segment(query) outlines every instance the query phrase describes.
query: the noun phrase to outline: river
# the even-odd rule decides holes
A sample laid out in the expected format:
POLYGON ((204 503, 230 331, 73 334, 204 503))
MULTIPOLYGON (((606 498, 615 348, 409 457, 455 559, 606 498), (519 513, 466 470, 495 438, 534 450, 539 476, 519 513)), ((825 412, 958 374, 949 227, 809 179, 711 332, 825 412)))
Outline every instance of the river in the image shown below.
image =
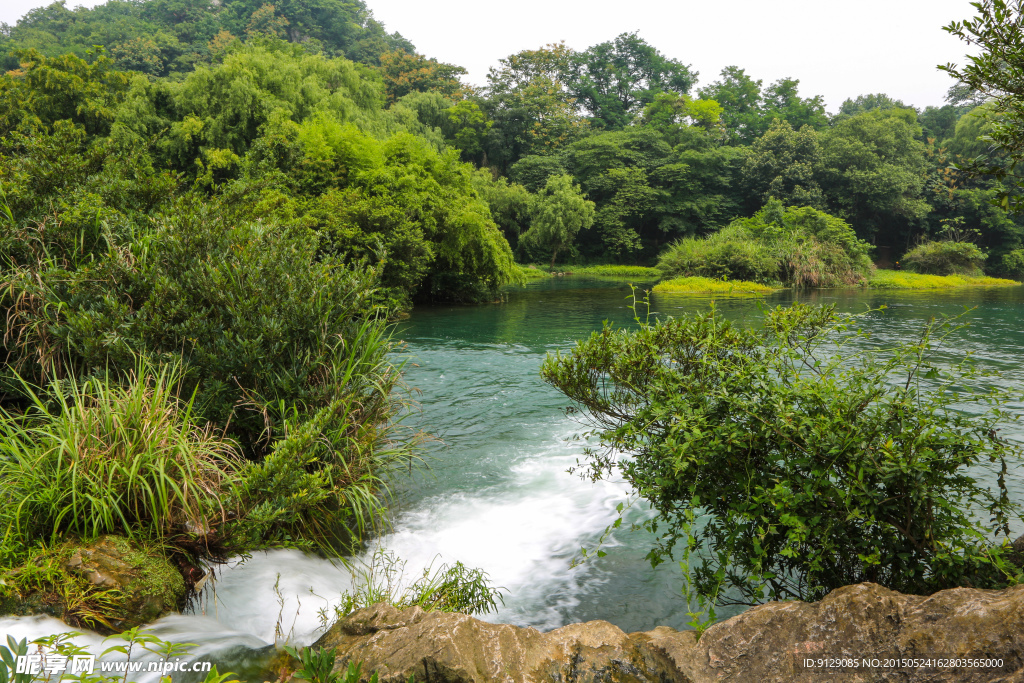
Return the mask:
MULTIPOLYGON (((615 482, 594 484, 566 472, 581 454, 582 444, 572 438, 583 428, 563 413, 567 400, 540 380, 538 369, 546 353, 567 349, 608 320, 618 325, 632 325, 630 288, 621 282, 568 277, 541 281, 509 292, 504 304, 417 308, 395 331, 404 342, 405 373, 420 405, 407 422, 439 436, 424 452, 430 469, 397 480, 394 528, 377 542, 406 562, 406 577, 416 578, 423 567, 457 561, 487 571, 493 583, 505 589, 504 606, 484 619, 548 629, 574 622, 603 618, 628 631, 649 629, 661 624, 685 629, 687 608, 680 595, 679 566, 667 563, 653 570, 644 558, 651 539, 624 526, 604 541, 605 557, 570 567, 581 547, 594 548, 627 490, 615 482)), ((259 555, 223 569, 195 615, 165 618, 156 624, 163 637, 200 644, 201 651, 211 653, 234 647, 242 651, 283 640, 306 645, 320 635, 341 592, 350 588, 350 572, 325 561, 288 550, 259 555)), ((879 342, 911 339, 929 317, 964 312, 971 325, 945 347, 951 358, 970 351, 979 362, 1002 373, 1001 382, 1024 388, 1024 287, 917 293, 886 293, 862 290, 783 292, 765 300, 771 306, 799 299, 857 313, 886 304, 886 310, 866 315, 865 326, 879 342)), ((652 296, 652 310, 661 315, 677 315, 707 307, 710 299, 690 296, 652 296)), ((0 619, 0 633, 36 637, 61 627, 55 620, 35 618, 0 619)), ((727 297, 715 303, 728 318, 751 324, 759 315, 757 299, 727 297)), ((1012 472, 1009 483, 1018 498, 1024 498, 1024 472, 1012 472)), ((638 505, 627 514, 627 523, 649 514, 638 505)), ((1009 408, 1024 414, 1020 401, 1009 408)), ((1024 431, 1012 435, 1024 442, 1024 431)))

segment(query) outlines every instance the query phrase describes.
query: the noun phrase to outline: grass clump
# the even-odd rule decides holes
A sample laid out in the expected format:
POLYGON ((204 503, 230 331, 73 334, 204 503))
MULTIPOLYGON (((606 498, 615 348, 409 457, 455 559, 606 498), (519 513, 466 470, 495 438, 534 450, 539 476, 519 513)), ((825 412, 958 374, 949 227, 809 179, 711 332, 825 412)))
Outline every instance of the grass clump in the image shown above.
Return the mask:
POLYGON ((711 294, 734 295, 765 295, 777 291, 779 288, 755 282, 735 280, 726 280, 701 277, 682 277, 662 282, 654 286, 653 292, 659 294, 711 294))
POLYGON ((425 568, 420 576, 410 582, 405 580, 405 563, 390 552, 379 547, 364 565, 353 570, 353 591, 343 593, 341 603, 335 609, 337 618, 342 618, 359 609, 383 602, 402 608, 418 606, 428 611, 457 612, 468 614, 483 614, 496 610, 499 602, 503 603, 502 589, 491 586, 487 574, 480 569, 467 567, 460 562, 425 568))
POLYGON ((772 200, 750 219, 738 219, 723 229, 704 238, 686 238, 670 246, 660 257, 658 267, 666 277, 693 276, 765 283, 782 282, 793 287, 835 287, 863 284, 872 267, 867 254, 871 246, 857 238, 852 228, 841 219, 808 207, 784 207, 778 200, 772 200))
POLYGON ((980 248, 972 242, 946 240, 925 242, 915 247, 905 254, 901 262, 904 268, 915 273, 944 276, 953 275, 979 276, 983 274, 982 267, 986 257, 980 248))
POLYGON ((869 287, 875 289, 900 290, 935 290, 971 287, 1013 286, 1021 284, 1013 280, 985 276, 951 275, 943 276, 879 269, 874 272, 868 282, 869 287))
POLYGON ((51 544, 66 537, 89 538, 115 533, 131 537, 159 538, 183 529, 208 527, 214 516, 223 519, 226 482, 238 468, 238 455, 233 445, 194 425, 191 401, 179 401, 172 392, 180 379, 180 369, 170 366, 154 372, 143 363, 138 374, 120 386, 99 378, 59 385, 63 391, 52 391, 49 404, 29 389, 34 405, 22 415, 0 414, 0 475, 9 501, 0 511, 0 525, 26 544, 38 539, 51 544))

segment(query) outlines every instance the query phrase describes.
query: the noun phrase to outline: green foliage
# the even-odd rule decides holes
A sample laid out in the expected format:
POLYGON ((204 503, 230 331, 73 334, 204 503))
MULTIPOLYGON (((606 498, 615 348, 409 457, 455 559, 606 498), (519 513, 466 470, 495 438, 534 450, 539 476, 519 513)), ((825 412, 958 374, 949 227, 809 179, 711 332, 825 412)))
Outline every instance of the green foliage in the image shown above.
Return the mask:
POLYGON ((27 132, 40 125, 49 126, 62 119, 82 125, 88 134, 104 134, 109 132, 118 104, 123 100, 131 79, 130 75, 114 70, 111 60, 101 55, 90 63, 73 55, 47 57, 34 50, 25 50, 18 53, 20 67, 17 75, 0 78, 0 136, 17 129, 27 132))
POLYGON ((894 109, 914 109, 899 100, 894 99, 883 93, 874 93, 862 95, 855 98, 849 98, 842 103, 836 118, 840 120, 845 118, 872 111, 884 111, 894 109))
POLYGON ((565 81, 569 91, 590 117, 591 123, 594 127, 612 130, 623 129, 652 102, 657 92, 688 93, 696 78, 690 67, 663 55, 635 33, 622 33, 613 40, 595 45, 584 51, 572 55, 565 81))
POLYGON ((530 228, 521 238, 521 244, 527 248, 550 249, 551 255, 550 267, 553 268, 559 252, 570 248, 577 234, 582 230, 588 229, 594 222, 594 204, 583 197, 579 185, 574 184, 571 176, 566 175, 550 176, 544 188, 533 198, 530 209, 530 228))
POLYGON ((16 663, 18 658, 28 654, 28 647, 27 638, 17 642, 12 636, 7 635, 7 646, 0 645, 0 662, 3 666, 0 670, 0 683, 31 683, 31 675, 22 673, 16 673, 16 663))
POLYGON ((423 55, 406 52, 405 50, 398 50, 380 54, 380 65, 375 69, 383 76, 388 102, 392 103, 411 92, 435 92, 452 99, 463 88, 458 77, 467 73, 463 67, 439 62, 423 55))
POLYGON ((826 195, 829 210, 854 225, 860 239, 869 239, 878 234, 905 233, 908 225, 927 214, 931 208, 921 197, 924 181, 925 145, 918 140, 921 130, 914 110, 897 108, 871 111, 840 121, 822 136, 820 182, 826 195))
POLYGON ((814 129, 822 129, 828 125, 822 97, 800 98, 798 94, 799 80, 782 79, 762 89, 762 81, 750 78, 743 69, 733 66, 729 66, 722 70, 721 79, 700 90, 700 97, 716 101, 722 108, 721 119, 730 144, 750 145, 781 122, 786 122, 791 129, 798 130, 807 125, 814 129))
MULTIPOLYGON (((960 66, 950 63, 938 66, 959 81, 958 85, 989 100, 988 111, 993 113, 985 139, 990 149, 978 155, 970 166, 971 171, 1007 180, 1020 189, 1024 184, 1014 172, 1015 165, 1024 155, 1024 92, 1022 77, 1024 46, 1019 37, 1024 20, 1024 3, 1020 0, 982 0, 971 4, 978 13, 975 17, 961 21, 954 21, 943 28, 946 32, 981 49, 966 57, 967 64, 960 66)), ((1011 193, 1004 187, 1001 197, 1003 206, 1019 214, 1024 207, 1018 192, 1011 193)))
POLYGON ((743 176, 750 193, 750 198, 759 206, 773 197, 791 205, 822 208, 824 200, 816 173, 820 163, 820 146, 819 135, 810 128, 795 130, 788 122, 779 120, 773 123, 770 129, 753 143, 744 161, 743 176))
POLYGON ((832 307, 797 306, 766 311, 762 327, 742 330, 713 310, 644 324, 635 330, 604 328, 566 354, 548 356, 541 375, 573 401, 597 444, 587 450, 584 475, 596 479, 623 477, 658 515, 645 525, 659 536, 648 557, 656 564, 671 555, 681 541, 698 561, 693 569, 693 590, 724 602, 756 603, 766 599, 819 599, 835 587, 870 580, 905 593, 927 593, 952 586, 999 587, 1017 583, 1021 570, 1010 563, 1009 524, 1021 514, 1020 506, 1011 502, 1004 482, 1007 471, 1020 463, 1021 447, 1001 437, 1000 427, 1012 417, 1000 408, 1011 397, 985 380, 967 359, 947 360, 936 351, 959 327, 956 320, 929 321, 916 342, 887 346, 875 352, 851 319, 837 315, 832 307), (992 491, 977 480, 986 469, 998 486, 992 491))
POLYGON ((769 248, 759 243, 742 226, 735 224, 702 239, 684 238, 669 246, 659 258, 658 268, 666 278, 673 278, 678 276, 747 281, 762 283, 778 281, 779 269, 778 260, 769 248))
MULTIPOLYGON (((5 55, 14 49, 35 48, 50 56, 72 53, 85 59, 98 46, 112 56, 118 68, 137 70, 155 76, 186 72, 220 57, 223 44, 241 35, 250 40, 282 37, 310 51, 345 57, 370 64, 378 64, 384 54, 400 50, 413 53, 414 47, 399 34, 388 34, 362 1, 316 0, 278 0, 274 4, 260 0, 245 0, 217 5, 171 0, 150 0, 143 3, 110 1, 92 8, 78 7, 69 10, 63 2, 31 10, 0 38, 0 51, 5 55)), ((17 68, 17 60, 6 59, 4 70, 17 68)))
POLYGON ((660 257, 659 268, 667 276, 693 276, 742 280, 764 283, 779 281, 798 287, 831 287, 862 283, 872 267, 868 257, 869 245, 858 239, 850 226, 840 219, 809 207, 783 207, 782 203, 773 199, 750 219, 737 219, 728 227, 703 239, 686 238, 670 246, 660 257))
POLYGON ((1002 260, 1002 268, 1004 273, 1008 275, 1019 279, 1024 278, 1024 249, 1017 249, 1005 255, 1002 260))
POLYGON ((559 158, 554 156, 525 156, 514 164, 509 171, 509 177, 513 182, 522 186, 531 192, 536 192, 542 189, 550 177, 565 174, 565 166, 559 158))
POLYGON ((524 186, 514 182, 510 183, 504 178, 494 179, 490 172, 479 169, 472 177, 473 186, 477 193, 488 205, 491 216, 514 250, 518 242, 519 238, 529 227, 529 216, 533 199, 531 194, 524 186))
MULTIPOLYGON (((361 663, 350 662, 347 674, 343 677, 333 673, 335 658, 336 648, 325 648, 315 649, 311 647, 297 648, 285 645, 284 649, 287 654, 301 662, 301 667, 294 672, 293 676, 314 683, 336 683, 352 681, 359 681, 359 676, 361 669, 361 663)), ((375 672, 372 679, 375 683, 377 677, 375 672)))
POLYGON ((912 272, 935 275, 981 275, 983 263, 987 257, 979 247, 971 242, 947 240, 941 241, 925 242, 908 251, 901 260, 903 267, 912 272))
MULTIPOLYGON (((120 676, 112 676, 97 672, 67 673, 67 669, 51 675, 42 668, 38 674, 16 673, 16 656, 29 654, 29 643, 24 639, 18 643, 8 635, 8 647, 0 647, 0 683, 29 683, 36 681, 59 682, 65 680, 81 683, 127 683, 128 671, 120 676)), ((113 645, 105 649, 99 658, 114 652, 124 655, 126 661, 131 662, 134 655, 141 650, 159 656, 159 662, 166 664, 172 657, 179 658, 190 653, 193 643, 172 643, 137 627, 105 639, 123 641, 124 645, 113 645)), ((71 632, 42 637, 31 643, 41 656, 54 655, 62 658, 66 664, 72 657, 93 654, 73 640, 82 634, 71 632)), ((214 664, 200 683, 224 683, 236 675, 228 672, 221 675, 214 664)), ((160 677, 161 683, 170 683, 170 676, 160 677)))

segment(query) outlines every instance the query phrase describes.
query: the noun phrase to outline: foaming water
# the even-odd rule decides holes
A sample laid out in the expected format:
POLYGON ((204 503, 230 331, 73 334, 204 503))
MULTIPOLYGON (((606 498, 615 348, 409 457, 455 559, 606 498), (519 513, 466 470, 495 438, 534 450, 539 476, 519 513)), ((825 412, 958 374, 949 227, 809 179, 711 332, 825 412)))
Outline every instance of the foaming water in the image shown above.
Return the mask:
MULTIPOLYGON (((271 653, 267 643, 247 631, 233 629, 220 621, 189 615, 168 615, 147 626, 149 632, 166 641, 190 644, 187 655, 173 658, 189 663, 208 661, 221 664, 219 670, 224 671, 227 664, 235 671, 243 671, 248 668, 259 669, 271 653)), ((31 643, 37 639, 58 634, 75 634, 73 642, 104 663, 125 662, 126 656, 117 652, 102 654, 112 645, 125 645, 124 641, 107 639, 96 633, 79 628, 72 628, 60 620, 50 617, 33 616, 0 619, 0 630, 5 646, 8 635, 18 641, 24 639, 31 643)), ((128 674, 128 679, 142 683, 157 683, 163 674, 158 671, 147 671, 150 663, 159 663, 162 657, 137 645, 133 648, 131 661, 142 663, 143 672, 128 674)), ((187 672, 173 672, 172 679, 182 683, 203 679, 206 674, 187 672)))

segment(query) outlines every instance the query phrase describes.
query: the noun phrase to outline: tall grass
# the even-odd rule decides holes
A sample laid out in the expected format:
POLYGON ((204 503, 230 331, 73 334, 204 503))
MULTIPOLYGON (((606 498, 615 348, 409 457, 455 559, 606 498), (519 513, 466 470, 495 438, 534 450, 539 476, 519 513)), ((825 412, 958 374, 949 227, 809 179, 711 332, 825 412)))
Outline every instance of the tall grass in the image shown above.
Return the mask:
POLYGON ((768 283, 782 282, 792 287, 837 287, 863 284, 872 267, 868 254, 871 246, 858 239, 852 228, 841 219, 808 207, 784 207, 776 200, 772 200, 751 218, 738 219, 721 230, 702 239, 685 238, 670 246, 660 256, 658 267, 666 277, 701 277, 768 283))
POLYGON ((121 386, 104 377, 52 385, 49 396, 45 399, 26 386, 33 404, 21 415, 0 411, 0 473, 5 501, 0 511, 0 522, 7 534, 7 543, 20 541, 25 546, 41 541, 53 543, 67 536, 89 538, 110 532, 130 537, 161 538, 179 530, 207 528, 213 516, 224 519, 223 503, 239 461, 232 445, 206 429, 199 429, 192 420, 192 400, 182 400, 173 393, 181 374, 178 366, 166 366, 158 370, 141 361, 133 376, 121 386))
POLYGON ((916 273, 941 276, 952 275, 979 276, 983 273, 982 266, 987 257, 978 246, 970 242, 946 240, 926 242, 915 247, 906 253, 902 260, 903 266, 908 270, 916 273))
POLYGON ((236 493, 243 516, 233 528, 233 542, 248 550, 284 546, 303 547, 329 553, 335 550, 347 550, 384 526, 388 511, 390 475, 419 463, 415 448, 425 436, 401 425, 410 401, 402 399, 401 365, 392 364, 390 354, 394 348, 388 327, 378 319, 366 318, 344 336, 331 341, 331 358, 314 376, 321 387, 314 393, 318 398, 315 403, 268 406, 274 414, 269 418, 284 424, 269 453, 261 462, 245 464, 236 493))
POLYGON ((869 288, 893 290, 931 290, 970 287, 1005 286, 1014 286, 1022 284, 1013 280, 981 276, 954 275, 942 276, 879 269, 869 279, 869 288))
POLYGON ((780 269, 777 256, 768 246, 760 243, 745 229, 737 225, 727 227, 704 238, 684 238, 671 245, 662 253, 657 267, 665 277, 700 277, 718 280, 722 278, 756 282, 774 281, 779 279, 780 269))

